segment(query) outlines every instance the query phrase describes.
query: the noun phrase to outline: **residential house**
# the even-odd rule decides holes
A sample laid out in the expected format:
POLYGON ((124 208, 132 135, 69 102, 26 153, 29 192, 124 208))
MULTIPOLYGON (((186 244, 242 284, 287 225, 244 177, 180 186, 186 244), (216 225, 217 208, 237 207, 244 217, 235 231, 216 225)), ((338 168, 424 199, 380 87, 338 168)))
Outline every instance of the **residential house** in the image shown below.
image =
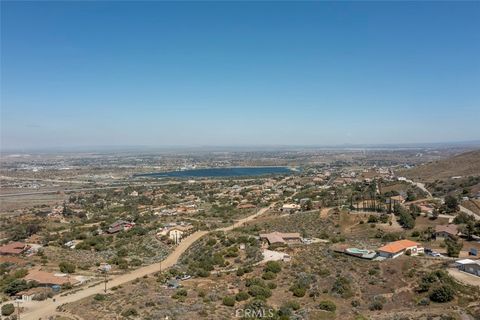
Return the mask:
POLYGON ((108 231, 107 229, 107 233, 111 234, 116 233, 122 231, 127 231, 134 227, 135 225, 135 223, 122 220, 119 220, 114 223, 110 225, 108 231))
POLYGON ((180 225, 170 228, 168 232, 168 234, 169 238, 173 240, 175 243, 179 243, 181 239, 187 235, 187 234, 193 230, 193 226, 189 225, 183 225, 185 226, 180 225))
POLYGON ((19 255, 24 253, 30 249, 30 246, 22 242, 11 242, 0 247, 0 255, 19 255))
POLYGON ((284 204, 281 209, 281 211, 286 211, 284 212, 292 213, 301 209, 301 206, 297 204, 284 204))
POLYGON ((436 225, 435 227, 435 231, 434 236, 437 238, 444 238, 442 239, 448 238, 452 238, 456 237, 459 233, 459 231, 457 225, 453 224, 449 224, 447 225, 436 225))
POLYGON ((29 302, 33 300, 37 297, 41 297, 42 296, 46 297, 49 293, 53 293, 52 292, 51 288, 41 287, 37 287, 26 290, 17 293, 16 296, 24 302, 29 302))
POLYGON ((265 234, 261 234, 259 235, 261 240, 267 243, 269 244, 267 245, 279 244, 283 245, 301 243, 301 238, 300 233, 290 233, 270 232, 272 233, 265 234))
POLYGON ((401 240, 393 242, 381 247, 377 250, 381 257, 390 258, 395 258, 403 254, 409 252, 412 256, 417 255, 424 252, 424 248, 418 243, 410 240, 401 240))

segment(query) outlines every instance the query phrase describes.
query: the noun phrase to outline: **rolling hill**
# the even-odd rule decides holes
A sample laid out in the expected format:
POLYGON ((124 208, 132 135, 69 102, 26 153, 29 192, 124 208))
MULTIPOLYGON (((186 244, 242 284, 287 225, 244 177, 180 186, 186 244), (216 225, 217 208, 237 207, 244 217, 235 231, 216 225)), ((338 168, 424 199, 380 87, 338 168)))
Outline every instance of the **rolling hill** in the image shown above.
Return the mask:
POLYGON ((407 170, 402 170, 397 173, 416 181, 424 181, 426 182, 438 180, 447 179, 458 176, 480 176, 480 150, 476 150, 457 155, 449 158, 427 163, 407 170))

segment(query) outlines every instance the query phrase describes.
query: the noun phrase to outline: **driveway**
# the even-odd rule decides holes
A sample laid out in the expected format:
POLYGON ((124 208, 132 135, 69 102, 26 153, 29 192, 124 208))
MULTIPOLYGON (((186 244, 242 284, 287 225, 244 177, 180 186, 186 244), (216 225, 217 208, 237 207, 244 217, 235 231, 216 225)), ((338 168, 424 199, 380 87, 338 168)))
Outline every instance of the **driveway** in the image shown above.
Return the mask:
POLYGON ((465 283, 463 284, 478 286, 480 287, 480 277, 464 272, 457 270, 459 269, 453 268, 448 268, 447 270, 450 275, 460 282, 465 283))

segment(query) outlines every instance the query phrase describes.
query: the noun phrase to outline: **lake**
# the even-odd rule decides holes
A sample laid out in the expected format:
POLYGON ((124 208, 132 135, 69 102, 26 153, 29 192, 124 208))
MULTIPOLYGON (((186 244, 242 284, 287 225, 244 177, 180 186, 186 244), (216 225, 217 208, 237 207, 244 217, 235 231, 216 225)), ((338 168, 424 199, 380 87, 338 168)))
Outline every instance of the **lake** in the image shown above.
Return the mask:
POLYGON ((296 172, 288 167, 230 167, 226 168, 216 168, 194 169, 178 171, 161 172, 157 173, 139 174, 135 175, 135 177, 155 177, 162 178, 166 177, 173 178, 184 178, 207 177, 248 177, 253 176, 276 175, 282 175, 295 173, 296 172))

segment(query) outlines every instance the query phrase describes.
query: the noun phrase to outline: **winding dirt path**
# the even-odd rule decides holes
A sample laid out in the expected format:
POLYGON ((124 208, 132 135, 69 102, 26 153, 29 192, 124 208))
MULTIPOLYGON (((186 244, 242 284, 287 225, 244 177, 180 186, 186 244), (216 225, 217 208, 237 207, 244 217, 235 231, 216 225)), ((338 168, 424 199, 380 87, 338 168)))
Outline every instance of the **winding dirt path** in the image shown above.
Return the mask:
MULTIPOLYGON (((57 314, 56 308, 61 305, 78 301, 92 295, 104 293, 104 283, 100 283, 91 287, 85 288, 77 292, 64 296, 56 296, 56 301, 54 302, 50 299, 43 301, 24 302, 21 306, 25 309, 21 314, 21 319, 26 320, 30 319, 35 320, 42 319, 46 319, 50 316, 57 314)), ((109 278, 108 287, 118 286, 142 277, 171 267, 177 263, 181 255, 196 241, 210 232, 208 231, 197 231, 182 240, 178 246, 161 262, 142 267, 125 274, 109 278)), ((215 229, 215 231, 223 231, 227 232, 239 227, 265 213, 271 207, 264 207, 254 214, 239 220, 230 226, 222 228, 215 229)))

